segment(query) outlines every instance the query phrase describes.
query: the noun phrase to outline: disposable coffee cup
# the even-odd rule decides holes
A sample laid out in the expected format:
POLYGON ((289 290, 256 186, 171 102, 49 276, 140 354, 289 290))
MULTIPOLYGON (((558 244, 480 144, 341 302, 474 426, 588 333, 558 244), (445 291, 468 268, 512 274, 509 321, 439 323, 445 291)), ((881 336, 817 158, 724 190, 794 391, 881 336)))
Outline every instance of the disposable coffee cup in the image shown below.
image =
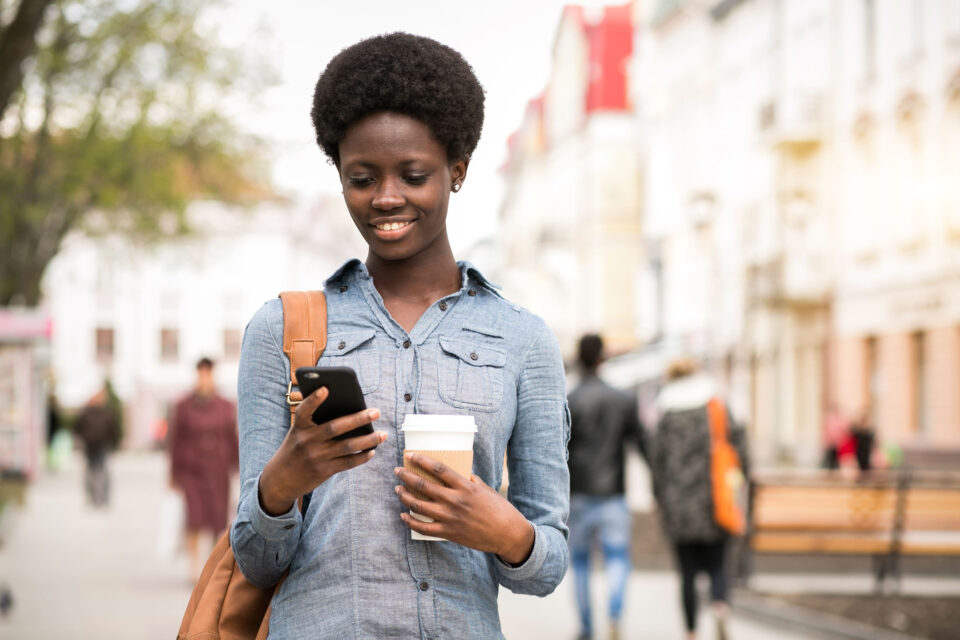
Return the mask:
MULTIPOLYGON (((427 455, 443 463, 468 480, 472 474, 474 437, 477 430, 474 418, 468 415, 425 414, 410 414, 405 417, 402 429, 405 440, 405 452, 414 452, 427 455)), ((432 474, 411 463, 404 458, 405 468, 430 482, 444 486, 444 483, 432 474)), ((421 534, 411 529, 411 536, 413 540, 441 541, 446 539, 421 534)), ((410 511, 411 516, 423 522, 433 522, 431 518, 410 511)), ((413 491, 422 500, 428 498, 413 491)))

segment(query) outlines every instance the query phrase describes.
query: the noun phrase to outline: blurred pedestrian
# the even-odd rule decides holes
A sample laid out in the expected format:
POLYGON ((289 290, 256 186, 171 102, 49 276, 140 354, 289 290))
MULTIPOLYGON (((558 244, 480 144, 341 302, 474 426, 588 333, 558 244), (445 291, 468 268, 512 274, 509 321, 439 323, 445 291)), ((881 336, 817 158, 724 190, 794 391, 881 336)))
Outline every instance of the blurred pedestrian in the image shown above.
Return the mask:
POLYGON ((857 466, 860 472, 869 472, 872 467, 872 457, 875 446, 875 431, 871 419, 871 411, 867 406, 859 414, 850 426, 850 436, 852 440, 852 447, 857 466))
POLYGON ((598 541, 602 550, 608 586, 610 638, 619 638, 619 626, 630 567, 629 552, 631 520, 625 499, 625 454, 632 443, 645 458, 645 441, 636 400, 633 396, 613 388, 599 377, 598 369, 603 359, 603 343, 600 335, 588 334, 579 339, 578 360, 583 378, 568 397, 571 420, 571 434, 568 448, 571 491, 569 525, 571 554, 580 624, 580 640, 592 638, 593 630, 589 588, 591 545, 598 541))
POLYGON ((105 386, 90 398, 79 414, 74 425, 74 434, 81 440, 86 460, 85 489, 89 503, 97 507, 108 506, 110 486, 107 459, 110 451, 118 446, 120 439, 120 424, 116 411, 109 403, 108 390, 105 386))
POLYGON ((825 469, 832 470, 839 469, 839 451, 850 432, 850 422, 836 404, 831 403, 824 419, 824 455, 822 465, 825 469))
MULTIPOLYGON (((696 575, 704 571, 709 575, 718 639, 727 638, 726 619, 728 608, 728 580, 725 556, 730 532, 718 523, 718 510, 714 507, 717 493, 714 486, 715 468, 712 429, 718 428, 711 416, 711 403, 717 399, 715 386, 709 378, 697 372, 697 365, 691 359, 680 359, 671 364, 667 373, 667 383, 658 396, 658 408, 661 416, 652 441, 650 456, 655 492, 666 534, 672 543, 681 577, 684 620, 688 638, 695 638, 697 610, 696 575)), ((736 450, 742 479, 746 476, 747 464, 746 448, 742 430, 737 429, 725 405, 719 409, 721 415, 726 414, 727 440, 736 450)), ((728 482, 730 478, 725 477, 719 481, 728 482)))
POLYGON ((196 365, 197 377, 194 389, 176 404, 170 423, 170 486, 182 492, 186 505, 186 545, 190 559, 191 577, 196 580, 202 567, 199 546, 199 536, 203 531, 218 536, 228 524, 228 508, 231 474, 238 469, 238 439, 236 413, 233 403, 217 394, 213 376, 214 362, 208 358, 202 358, 196 365))

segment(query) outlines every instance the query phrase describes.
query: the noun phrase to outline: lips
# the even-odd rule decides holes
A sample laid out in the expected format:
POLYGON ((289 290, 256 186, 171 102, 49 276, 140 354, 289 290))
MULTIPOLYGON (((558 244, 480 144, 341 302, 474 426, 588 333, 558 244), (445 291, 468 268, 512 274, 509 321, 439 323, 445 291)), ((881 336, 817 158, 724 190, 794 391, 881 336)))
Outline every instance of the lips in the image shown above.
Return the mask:
POLYGON ((396 241, 406 236, 413 227, 415 220, 373 220, 370 224, 376 236, 383 241, 396 241))

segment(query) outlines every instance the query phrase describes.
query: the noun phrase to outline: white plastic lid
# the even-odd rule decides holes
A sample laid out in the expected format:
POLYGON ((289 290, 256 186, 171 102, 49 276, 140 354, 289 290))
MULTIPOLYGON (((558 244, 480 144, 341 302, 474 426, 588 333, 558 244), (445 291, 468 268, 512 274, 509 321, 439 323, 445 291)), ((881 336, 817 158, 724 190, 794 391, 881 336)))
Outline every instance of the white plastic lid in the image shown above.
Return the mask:
POLYGON ((477 430, 473 416, 467 415, 445 414, 409 414, 405 417, 402 429, 404 431, 422 431, 472 433, 476 434, 477 430))

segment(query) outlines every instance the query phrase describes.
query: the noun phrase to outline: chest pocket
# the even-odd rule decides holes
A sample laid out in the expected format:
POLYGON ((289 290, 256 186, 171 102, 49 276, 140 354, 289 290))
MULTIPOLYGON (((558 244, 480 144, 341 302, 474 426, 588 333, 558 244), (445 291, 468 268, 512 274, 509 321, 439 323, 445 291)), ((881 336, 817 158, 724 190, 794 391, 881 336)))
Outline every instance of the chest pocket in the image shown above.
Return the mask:
POLYGON ((504 374, 503 370, 506 360, 505 352, 482 342, 441 336, 439 342, 441 351, 438 360, 439 395, 444 402, 455 407, 488 412, 496 411, 500 406, 503 395, 504 374))
POLYGON ((378 350, 374 339, 375 333, 374 329, 360 330, 329 335, 322 359, 322 366, 335 366, 350 367, 356 372, 361 390, 366 395, 376 390, 380 383, 380 360, 378 350))

